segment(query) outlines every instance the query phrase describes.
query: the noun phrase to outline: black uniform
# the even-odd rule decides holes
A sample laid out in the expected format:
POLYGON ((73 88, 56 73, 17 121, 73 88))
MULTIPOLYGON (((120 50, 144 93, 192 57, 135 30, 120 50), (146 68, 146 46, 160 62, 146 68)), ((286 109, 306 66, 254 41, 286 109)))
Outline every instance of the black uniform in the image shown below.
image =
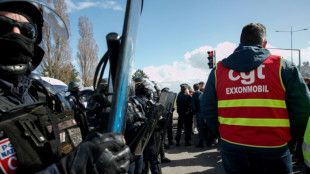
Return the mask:
MULTIPOLYGON (((16 172, 33 173, 43 169, 51 164, 56 162, 65 155, 69 153, 82 142, 82 131, 86 129, 79 124, 74 115, 68 103, 59 95, 53 95, 38 81, 29 78, 24 76, 22 81, 19 83, 18 88, 14 88, 12 84, 4 80, 0 80, 0 99, 1 103, 0 108, 1 109, 0 116, 1 120, 0 125, 0 136, 2 144, 0 145, 3 149, 6 146, 11 147, 6 150, 11 151, 10 158, 18 161, 18 167, 16 172)), ((9 164, 7 160, 1 160, 2 167, 9 164)), ((6 169, 2 168, 5 171, 10 169, 6 169)), ((13 163, 16 165, 17 168, 17 163, 13 163)))
POLYGON ((177 145, 179 145, 180 140, 181 136, 181 132, 184 125, 185 135, 185 145, 190 145, 192 129, 192 124, 193 116, 191 110, 191 96, 182 91, 178 94, 178 96, 176 101, 177 105, 177 111, 179 116, 178 119, 177 134, 175 138, 177 145))
MULTIPOLYGON (((131 145, 133 141, 137 136, 140 132, 142 128, 145 123, 146 119, 144 110, 145 110, 139 101, 139 99, 135 97, 130 97, 128 102, 126 118, 126 127, 125 134, 126 144, 131 145)), ((128 172, 128 174, 139 174, 142 172, 143 166, 143 154, 139 155, 133 155, 130 166, 128 172)))

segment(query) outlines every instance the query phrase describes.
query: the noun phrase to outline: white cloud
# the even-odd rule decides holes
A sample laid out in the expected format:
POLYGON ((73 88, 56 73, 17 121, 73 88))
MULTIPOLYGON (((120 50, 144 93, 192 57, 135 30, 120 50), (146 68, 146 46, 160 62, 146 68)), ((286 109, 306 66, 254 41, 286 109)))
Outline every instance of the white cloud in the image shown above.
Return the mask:
POLYGON ((71 0, 65 0, 65 1, 67 8, 68 13, 85 9, 87 8, 96 7, 107 9, 111 9, 119 11, 123 11, 124 10, 122 6, 120 5, 115 1, 84 1, 76 3, 71 0))
POLYGON ((143 68, 143 70, 150 78, 150 79, 155 81, 159 84, 161 88, 165 87, 169 87, 173 92, 179 92, 180 88, 179 84, 186 83, 191 86, 195 83, 197 83, 201 81, 206 82, 210 72, 212 70, 208 68, 207 52, 212 50, 216 50, 217 61, 221 60, 231 54, 236 47, 236 45, 232 43, 227 42, 223 42, 218 44, 216 48, 213 48, 209 46, 203 46, 194 50, 186 52, 183 60, 177 61, 172 63, 172 65, 163 65, 156 67, 152 66, 143 68))
MULTIPOLYGON (((159 84, 161 88, 168 87, 175 92, 179 92, 180 88, 179 84, 186 83, 191 86, 195 83, 202 81, 206 83, 206 82, 211 71, 208 67, 207 52, 211 50, 216 50, 216 62, 217 62, 229 56, 234 51, 237 46, 236 44, 229 42, 224 42, 218 44, 215 49, 210 46, 203 46, 194 50, 186 52, 184 55, 184 59, 179 61, 173 62, 172 65, 163 65, 156 67, 154 66, 146 67, 142 70, 149 76, 150 80, 156 81, 159 84)), ((290 60, 291 56, 290 50, 269 49, 272 54, 280 55, 289 60, 290 60)), ((301 49, 301 62, 308 61, 310 62, 310 47, 305 49, 301 49)), ((298 66, 298 58, 299 56, 297 51, 294 51, 293 58, 294 56, 294 63, 298 66)), ((271 45, 267 45, 267 48, 276 48, 271 45)))

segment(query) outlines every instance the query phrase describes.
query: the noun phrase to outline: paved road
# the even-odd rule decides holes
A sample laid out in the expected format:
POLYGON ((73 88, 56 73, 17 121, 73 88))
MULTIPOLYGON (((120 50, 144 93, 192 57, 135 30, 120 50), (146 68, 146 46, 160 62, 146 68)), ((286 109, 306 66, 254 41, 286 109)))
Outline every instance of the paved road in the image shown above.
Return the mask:
POLYGON ((196 134, 192 136, 192 146, 186 147, 184 145, 184 135, 182 135, 182 139, 178 148, 174 145, 169 147, 169 149, 166 149, 166 157, 172 160, 171 163, 165 163, 161 164, 162 168, 162 174, 185 174, 192 173, 197 174, 201 173, 218 174, 225 174, 224 170, 222 166, 220 152, 217 146, 211 147, 197 148, 195 146, 198 141, 198 135, 196 134))
MULTIPOLYGON (((195 147, 196 144, 198 144, 198 135, 196 132, 192 137, 192 146, 186 147, 184 145, 184 135, 182 135, 179 148, 174 145, 170 146, 169 149, 166 149, 166 157, 172 160, 171 163, 162 163, 161 165, 163 174, 206 174, 204 173, 211 174, 225 174, 222 164, 219 148, 218 146, 199 148, 195 147)), ((293 174, 304 174, 304 167, 299 166, 294 169, 293 174)), ((174 113, 174 126, 177 122, 177 114, 174 113)), ((176 128, 174 130, 174 138, 175 136, 176 128)))

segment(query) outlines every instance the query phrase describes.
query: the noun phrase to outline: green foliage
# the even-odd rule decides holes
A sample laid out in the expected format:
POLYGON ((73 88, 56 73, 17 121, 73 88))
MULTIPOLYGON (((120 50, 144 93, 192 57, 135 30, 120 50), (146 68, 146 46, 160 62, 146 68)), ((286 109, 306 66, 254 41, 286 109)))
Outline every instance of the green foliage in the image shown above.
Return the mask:
POLYGON ((149 78, 147 74, 146 73, 145 74, 143 70, 139 69, 132 75, 132 80, 134 80, 136 78, 140 77, 149 78))
POLYGON ((71 79, 68 81, 72 82, 70 81, 78 81, 79 83, 80 80, 78 78, 79 73, 72 64, 72 69, 71 70, 69 79, 71 79))

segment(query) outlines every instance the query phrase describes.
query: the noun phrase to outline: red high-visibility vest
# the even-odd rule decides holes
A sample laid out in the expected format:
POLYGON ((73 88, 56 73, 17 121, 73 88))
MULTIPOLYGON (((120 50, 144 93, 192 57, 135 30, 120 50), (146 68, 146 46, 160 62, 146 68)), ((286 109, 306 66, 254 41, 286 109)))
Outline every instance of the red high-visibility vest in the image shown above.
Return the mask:
POLYGON ((220 61, 217 65, 215 74, 216 78, 216 88, 218 100, 218 118, 220 125, 219 130, 222 139, 235 144, 257 147, 267 147, 269 148, 285 146, 290 139, 290 127, 288 114, 285 101, 285 89, 281 79, 281 70, 282 58, 279 56, 274 56, 272 55, 265 60, 259 67, 249 72, 238 72, 224 67, 220 61))

